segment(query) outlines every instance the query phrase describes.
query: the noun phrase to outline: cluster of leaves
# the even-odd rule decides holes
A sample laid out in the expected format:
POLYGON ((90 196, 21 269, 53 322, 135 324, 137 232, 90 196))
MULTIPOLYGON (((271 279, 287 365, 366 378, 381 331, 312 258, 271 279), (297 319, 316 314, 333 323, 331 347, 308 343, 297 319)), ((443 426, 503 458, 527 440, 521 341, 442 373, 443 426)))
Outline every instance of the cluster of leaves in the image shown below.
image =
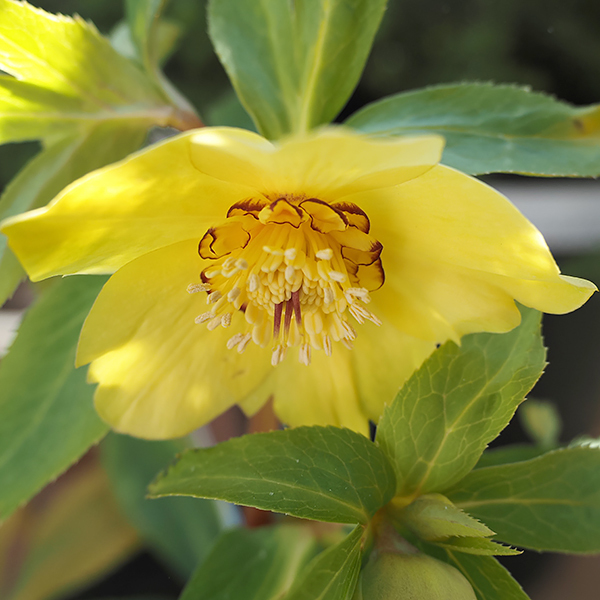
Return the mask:
MULTIPOLYGON (((545 353, 539 331, 539 314, 527 309, 520 327, 507 334, 474 334, 464 338, 460 348, 450 341, 436 351, 405 385, 381 418, 374 443, 351 431, 328 427, 306 427, 237 438, 211 448, 188 450, 149 487, 152 496, 182 495, 219 499, 306 519, 356 525, 348 536, 304 564, 289 557, 286 600, 301 598, 351 599, 370 535, 376 535, 386 522, 423 551, 458 568, 470 582, 479 600, 527 599, 525 593, 493 556, 518 553, 492 539, 525 549, 570 552, 600 552, 600 449, 592 444, 556 450, 529 459, 528 450, 499 464, 479 463, 486 447, 506 425, 545 367, 545 353)), ((281 581, 268 578, 270 552, 288 535, 288 553, 297 530, 285 524, 260 533, 234 532, 222 539, 191 579, 182 597, 212 599, 242 596, 259 600, 281 597, 281 581), (229 561, 233 550, 253 557, 253 583, 229 561), (264 564, 256 556, 265 556, 264 564)))
MULTIPOLYGON (((17 577, 6 583, 0 574, 0 592, 11 600, 36 600, 81 583, 133 553, 143 541, 184 580, 196 568, 182 598, 223 598, 350 599, 362 564, 383 521, 420 549, 457 567, 470 581, 480 600, 526 599, 523 591, 491 555, 513 552, 490 538, 526 549, 578 552, 600 551, 600 450, 592 445, 541 453, 537 449, 489 455, 483 451, 505 426, 542 371, 544 362, 537 314, 528 311, 520 328, 506 335, 472 335, 458 347, 448 342, 414 375, 382 417, 374 443, 350 431, 316 427, 246 436, 212 448, 189 451, 151 487, 153 496, 186 495, 214 499, 285 513, 294 517, 355 526, 342 540, 339 527, 326 534, 290 523, 258 531, 233 530, 220 538, 207 557, 206 552, 227 520, 216 503, 183 498, 143 500, 147 483, 182 447, 172 444, 150 444, 109 435, 100 448, 113 491, 103 476, 94 474, 75 491, 82 520, 92 513, 99 518, 96 531, 68 526, 71 506, 60 499, 41 527, 45 536, 35 539, 17 577), (83 537, 96 539, 108 553, 83 562, 65 581, 50 577, 76 556, 83 537), (60 535, 63 551, 49 564, 45 548, 60 535), (48 584, 44 590, 29 590, 33 577, 48 584), (118 516, 117 503, 135 530, 118 516)), ((201 124, 191 107, 165 79, 159 68, 160 59, 169 49, 169 36, 160 32, 161 0, 127 0, 127 20, 111 43, 83 20, 51 15, 15 0, 0 0, 0 131, 0 143, 39 139, 43 149, 9 185, 0 201, 0 219, 43 205, 76 178, 139 149, 152 126, 169 126, 182 129, 201 124)), ((215 0, 209 4, 210 36, 243 106, 261 133, 272 139, 329 123, 343 107, 359 79, 385 8, 385 0, 297 0, 293 4, 276 0, 215 0)), ((0 520, 14 514, 0 534, 0 557, 9 556, 21 512, 14 512, 108 434, 92 407, 93 387, 85 383, 85 371, 72 366, 81 325, 105 279, 88 275, 53 282, 29 311, 14 343, 0 366, 0 520)), ((373 135, 436 132, 448 139, 442 162, 470 173, 511 172, 545 175, 600 176, 600 107, 576 108, 517 87, 462 83, 401 94, 373 103, 349 118, 344 125, 373 135)), ((25 273, 0 237, 0 302, 10 296, 25 273)))

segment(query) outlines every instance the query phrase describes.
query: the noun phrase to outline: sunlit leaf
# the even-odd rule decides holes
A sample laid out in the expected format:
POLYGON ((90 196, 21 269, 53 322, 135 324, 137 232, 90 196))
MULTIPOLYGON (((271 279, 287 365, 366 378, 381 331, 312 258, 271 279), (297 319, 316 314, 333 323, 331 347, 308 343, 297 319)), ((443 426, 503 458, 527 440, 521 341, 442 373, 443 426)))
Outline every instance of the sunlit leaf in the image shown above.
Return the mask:
POLYGON ((368 105, 350 117, 345 124, 366 133, 385 135, 412 135, 420 133, 436 133, 445 137, 447 143, 441 162, 470 174, 509 172, 538 175, 592 177, 600 175, 600 105, 577 107, 556 100, 549 96, 513 86, 475 83, 467 83, 432 87, 391 96, 368 105))
POLYGON ((522 309, 522 324, 506 334, 471 334, 463 338, 460 347, 450 341, 438 349, 406 383, 390 406, 386 408, 378 426, 376 441, 396 466, 397 495, 411 497, 432 492, 440 492, 462 478, 474 467, 487 445, 509 422, 519 404, 540 376, 545 365, 545 352, 540 333, 540 314, 530 309, 522 309))
POLYGON ((253 530, 237 529, 222 535, 205 561, 192 576, 179 600, 228 600, 232 599, 255 600, 280 600, 287 591, 301 569, 316 551, 316 544, 312 535, 304 528, 296 526, 279 526, 253 530))
POLYGON ((396 487, 392 468, 381 451, 365 437, 350 430, 331 427, 300 427, 293 429, 250 435, 232 439, 213 447, 186 451, 169 470, 158 478, 149 488, 151 496, 184 495, 217 499, 316 520, 345 523, 365 523, 391 499, 396 487))
POLYGON ((74 370, 75 350, 82 323, 106 278, 100 277, 79 277, 75 276, 56 282, 26 314, 17 337, 8 353, 0 362, 0 520, 6 517, 71 465, 93 444, 103 437, 108 428, 95 413, 92 399, 94 388, 86 383, 86 369, 74 370))
POLYGON ((345 104, 357 83, 362 71, 385 8, 386 0, 297 0, 293 2, 283 2, 279 0, 212 0, 208 7, 209 33, 217 52, 244 106, 254 119, 260 131, 269 138, 278 138, 293 131, 304 131, 333 119, 345 104))
POLYGON ((165 468, 186 446, 182 441, 150 442, 112 433, 101 444, 103 462, 113 483, 115 494, 124 512, 146 542, 183 580, 187 580, 192 572, 208 552, 223 526, 223 517, 216 502, 187 498, 146 499, 147 486, 160 470, 165 468))
POLYGON ((100 578, 109 570, 129 557, 140 548, 136 533, 121 515, 110 490, 105 474, 91 462, 79 466, 45 491, 28 506, 15 513, 0 529, 0 597, 4 600, 43 600, 71 591, 100 578))
POLYGON ((497 533, 497 539, 516 546, 538 550, 587 553, 600 551, 600 447, 576 447, 551 452, 532 460, 499 466, 477 469, 445 493, 456 505, 483 521, 497 533))

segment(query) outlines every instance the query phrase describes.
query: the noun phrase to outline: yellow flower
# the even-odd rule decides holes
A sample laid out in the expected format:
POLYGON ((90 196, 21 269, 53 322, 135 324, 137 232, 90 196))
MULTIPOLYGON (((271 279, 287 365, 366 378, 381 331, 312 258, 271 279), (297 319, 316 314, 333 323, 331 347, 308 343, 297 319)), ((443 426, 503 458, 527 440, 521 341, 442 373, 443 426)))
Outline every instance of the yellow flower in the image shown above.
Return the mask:
POLYGON ((236 402, 252 414, 273 394, 276 413, 287 424, 334 424, 368 432, 368 419, 377 420, 385 403, 437 344, 476 331, 505 332, 516 326, 521 318, 513 300, 546 312, 563 313, 581 306, 596 288, 587 281, 561 276, 540 233, 500 194, 473 178, 437 164, 444 142, 438 137, 372 139, 335 127, 275 144, 246 130, 210 128, 185 133, 81 179, 64 190, 49 206, 6 221, 3 231, 34 281, 57 274, 114 273, 99 296, 84 325, 78 349, 78 365, 90 362, 89 379, 99 383, 95 403, 101 416, 120 431, 147 438, 165 438, 183 435, 215 417, 236 402))

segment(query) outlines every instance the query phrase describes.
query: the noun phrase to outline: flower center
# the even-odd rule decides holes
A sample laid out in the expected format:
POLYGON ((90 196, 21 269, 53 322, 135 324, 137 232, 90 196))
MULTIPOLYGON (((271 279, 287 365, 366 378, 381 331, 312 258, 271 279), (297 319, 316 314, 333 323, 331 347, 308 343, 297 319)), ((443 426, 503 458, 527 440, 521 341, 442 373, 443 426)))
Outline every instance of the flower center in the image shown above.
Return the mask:
POLYGON ((344 202, 330 204, 315 198, 308 199, 284 196, 271 202, 263 200, 248 200, 235 204, 228 210, 226 223, 207 231, 199 245, 199 256, 215 262, 201 273, 202 283, 188 286, 189 293, 207 292, 207 302, 211 309, 195 318, 197 323, 206 323, 209 330, 230 326, 235 314, 242 312, 246 320, 226 344, 228 348, 243 352, 251 341, 262 347, 273 344, 272 365, 277 365, 285 356, 289 348, 299 347, 299 362, 310 364, 312 349, 322 350, 329 356, 332 352, 332 342, 341 342, 350 349, 357 333, 347 319, 350 314, 360 325, 368 320, 380 326, 380 321, 365 307, 370 301, 369 291, 377 290, 385 281, 380 256, 383 246, 369 235, 370 224, 367 215, 356 205, 344 202))

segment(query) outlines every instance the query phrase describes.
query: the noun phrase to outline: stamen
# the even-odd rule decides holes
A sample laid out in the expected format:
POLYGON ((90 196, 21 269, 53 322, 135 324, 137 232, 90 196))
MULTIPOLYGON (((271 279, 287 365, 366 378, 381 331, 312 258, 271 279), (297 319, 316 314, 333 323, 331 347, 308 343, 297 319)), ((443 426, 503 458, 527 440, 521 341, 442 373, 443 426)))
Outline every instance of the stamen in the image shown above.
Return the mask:
POLYGON ((222 298, 222 294, 218 290, 211 293, 207 296, 207 304, 211 304, 216 302, 220 299, 222 298))
POLYGON ((360 299, 363 303, 368 304, 371 300, 368 290, 365 288, 352 287, 345 290, 344 295, 347 301, 351 304, 355 298, 360 299))
POLYGON ((231 303, 232 303, 237 299, 241 292, 240 288, 236 286, 231 289, 227 295, 227 300, 231 303))
POLYGON ((353 345, 352 341, 346 338, 342 338, 341 341, 346 348, 350 350, 353 350, 353 345))
POLYGON ((326 333, 323 337, 323 348, 327 356, 331 356, 332 354, 332 343, 330 338, 326 333))
POLYGON ((332 270, 331 269, 328 273, 330 279, 337 282, 342 283, 346 281, 346 275, 338 271, 332 270))
MULTIPOLYGON (((273 215, 245 221, 243 235, 235 228, 229 229, 212 252, 213 265, 201 272, 201 282, 187 286, 188 293, 206 292, 210 311, 196 316, 196 323, 206 323, 209 330, 231 326, 234 312, 240 310, 245 314, 237 322, 246 332, 234 334, 227 342, 227 348, 243 352, 251 341, 261 347, 273 347, 271 364, 278 365, 283 359, 289 347, 299 347, 299 363, 310 365, 312 349, 323 350, 326 355, 332 355, 334 342, 340 341, 349 349, 358 335, 349 322, 349 314, 361 324, 368 320, 380 326, 380 320, 365 307, 371 300, 368 290, 361 286, 361 273, 356 264, 356 256, 362 260, 361 247, 366 247, 362 239, 346 233, 347 222, 340 217, 334 237, 327 233, 332 225, 327 219, 321 204, 315 209, 317 201, 301 204, 302 198, 285 196, 285 202, 294 209, 282 212, 275 221, 273 215), (293 218, 298 212, 298 219, 287 221, 288 211, 293 218), (348 247, 349 253, 341 252, 348 247)), ((236 205, 236 211, 226 216, 240 220, 245 214, 255 216, 250 202, 248 210, 236 205)), ((374 245, 375 250, 369 252, 374 256, 379 247, 374 245)))
POLYGON ((227 342, 226 346, 228 350, 232 349, 240 343, 244 338, 244 334, 240 333, 236 333, 235 335, 230 338, 227 342))
POLYGON ((271 362, 272 366, 276 366, 284 359, 285 355, 285 348, 281 345, 277 345, 273 351, 272 356, 271 362))
POLYGON ((315 256, 319 259, 324 260, 331 260, 333 257, 333 250, 330 248, 325 248, 327 249, 322 249, 316 252, 315 256))
POLYGON ((189 284, 187 288, 187 292, 191 294, 193 294, 201 292, 207 292, 211 289, 210 285, 206 284, 189 284))
POLYGON ((341 339, 344 339, 352 340, 356 339, 356 332, 352 326, 346 321, 342 319, 341 323, 343 328, 346 335, 341 339))
POLYGON ((296 270, 293 266, 289 265, 288 265, 285 270, 285 279, 289 284, 293 284, 295 280, 296 270))
POLYGON ((248 290, 252 293, 257 291, 259 287, 260 283, 260 280, 257 274, 253 273, 248 279, 248 290))
POLYGON ((207 327, 208 330, 211 331, 215 330, 221 323, 221 316, 217 316, 208 322, 207 327))
POLYGON ((299 354, 299 362, 304 365, 309 366, 311 361, 311 345, 308 343, 304 343, 300 345, 299 354))
POLYGON ((237 346, 237 350, 239 354, 242 354, 252 339, 252 334, 248 333, 243 336, 241 340, 237 346))

